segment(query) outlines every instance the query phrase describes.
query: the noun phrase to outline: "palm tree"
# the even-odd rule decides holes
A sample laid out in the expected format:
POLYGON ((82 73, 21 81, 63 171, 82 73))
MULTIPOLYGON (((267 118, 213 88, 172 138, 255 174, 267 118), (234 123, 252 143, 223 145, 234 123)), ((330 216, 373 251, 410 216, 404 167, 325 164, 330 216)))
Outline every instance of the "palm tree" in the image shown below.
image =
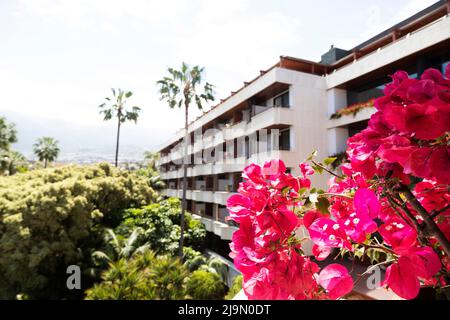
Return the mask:
POLYGON ((139 254, 147 252, 151 249, 149 243, 140 244, 140 237, 144 231, 140 228, 135 228, 128 238, 122 238, 115 233, 112 229, 106 229, 104 234, 103 241, 107 244, 103 251, 101 250, 92 251, 90 258, 90 263, 91 267, 86 269, 86 274, 93 278, 98 278, 103 270, 110 264, 121 259, 130 259, 135 254, 139 254))
POLYGON ((99 250, 92 253, 92 257, 102 260, 106 260, 109 262, 117 260, 123 258, 128 259, 135 253, 141 253, 146 251, 150 249, 150 245, 146 243, 142 245, 139 245, 140 239, 138 238, 142 235, 143 231, 141 228, 135 228, 129 237, 124 239, 120 238, 112 229, 107 229, 104 237, 104 241, 108 244, 108 248, 107 253, 99 250))
POLYGON ((138 106, 133 106, 130 111, 126 109, 126 105, 127 99, 131 97, 133 93, 130 91, 126 92, 121 89, 117 89, 117 95, 115 89, 111 89, 113 93, 113 98, 107 97, 105 98, 106 102, 99 105, 101 115, 102 113, 104 117, 104 121, 108 121, 114 117, 117 118, 117 135, 116 140, 115 163, 116 168, 118 164, 119 141, 120 135, 120 130, 121 126, 124 122, 132 120, 136 123, 141 110, 138 106))
POLYGON ((159 152, 145 151, 144 154, 144 164, 148 167, 154 170, 156 170, 157 161, 160 159, 160 154, 159 152))
MULTIPOLYGON (((190 68, 187 64, 183 62, 180 70, 176 70, 172 68, 168 69, 169 75, 158 81, 157 84, 159 86, 160 100, 166 101, 170 108, 180 107, 184 107, 185 111, 185 125, 184 158, 186 158, 189 134, 188 133, 188 108, 193 101, 199 109, 202 109, 202 102, 214 101, 213 91, 213 87, 210 83, 206 82, 202 85, 201 92, 197 92, 202 84, 202 74, 205 68, 197 66, 190 68)), ((179 247, 179 257, 183 258, 184 225, 186 205, 187 173, 186 159, 183 160, 183 185, 182 200, 181 227, 179 247)))
POLYGON ((42 137, 37 140, 37 141, 33 146, 33 150, 36 156, 38 157, 39 161, 44 161, 44 167, 47 168, 48 163, 53 161, 56 160, 60 150, 58 146, 58 141, 51 137, 42 137))
POLYGON ((6 118, 1 116, 0 117, 0 151, 8 151, 10 148, 10 144, 17 142, 17 131, 14 123, 8 123, 6 118))

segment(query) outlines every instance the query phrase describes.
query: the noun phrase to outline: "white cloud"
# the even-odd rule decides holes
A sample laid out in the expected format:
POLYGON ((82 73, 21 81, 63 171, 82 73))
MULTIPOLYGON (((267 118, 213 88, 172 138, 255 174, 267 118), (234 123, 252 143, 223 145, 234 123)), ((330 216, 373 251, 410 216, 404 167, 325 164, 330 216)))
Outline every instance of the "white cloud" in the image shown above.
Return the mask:
POLYGON ((434 0, 410 0, 392 16, 390 17, 383 16, 383 10, 379 5, 373 4, 364 9, 364 12, 360 12, 360 16, 366 17, 363 28, 361 28, 362 32, 356 37, 352 37, 337 39, 336 42, 337 46, 346 49, 350 49, 370 38, 415 14, 438 1, 434 0))
POLYGON ((193 19, 192 26, 181 34, 176 43, 175 53, 184 57, 190 61, 199 61, 213 73, 213 77, 220 83, 219 94, 223 97, 228 95, 230 91, 238 89, 243 81, 247 81, 258 75, 260 69, 268 68, 278 61, 279 55, 290 53, 302 45, 302 39, 299 34, 299 21, 276 10, 265 12, 257 12, 253 9, 258 3, 247 1, 236 1, 216 2, 208 0, 203 0, 200 5, 199 9, 193 19), (280 52, 280 48, 284 48, 285 52, 280 52))
MULTIPOLYGON (((11 34, 5 34, 5 50, 0 51, 0 87, 9 94, 2 97, 0 108, 24 113, 40 119, 61 119, 75 126, 85 124, 94 125, 102 123, 96 107, 109 92, 109 88, 118 86, 135 91, 133 103, 142 106, 144 111, 136 129, 177 128, 183 125, 183 110, 170 110, 158 98, 155 81, 164 75, 168 66, 175 67, 183 61, 204 66, 207 80, 215 84, 219 98, 224 98, 241 86, 243 81, 251 80, 259 74, 259 70, 267 68, 277 62, 279 54, 303 57, 305 52, 311 55, 319 55, 317 46, 333 41, 339 47, 350 48, 431 4, 436 0, 412 0, 390 19, 385 18, 386 9, 375 5, 366 7, 360 15, 368 18, 361 21, 359 36, 339 39, 324 39, 322 26, 320 22, 312 29, 304 20, 308 7, 313 5, 304 1, 291 3, 296 9, 288 10, 275 2, 267 7, 256 0, 70 0, 19 0, 12 5, 15 12, 12 21, 16 23, 11 29, 11 34), (316 38, 314 44, 306 42, 308 34, 313 35, 307 39, 316 38)), ((340 13, 343 19, 356 13, 340 13)), ((201 114, 192 107, 191 114, 195 116, 201 114)))
POLYGON ((40 18, 67 25, 73 28, 78 28, 84 30, 96 30, 106 31, 112 29, 115 22, 119 19, 125 17, 136 19, 144 20, 148 23, 170 23, 176 21, 176 17, 182 13, 188 7, 189 1, 166 0, 162 1, 152 0, 77 0, 73 1, 63 0, 19 0, 15 14, 19 16, 40 18))

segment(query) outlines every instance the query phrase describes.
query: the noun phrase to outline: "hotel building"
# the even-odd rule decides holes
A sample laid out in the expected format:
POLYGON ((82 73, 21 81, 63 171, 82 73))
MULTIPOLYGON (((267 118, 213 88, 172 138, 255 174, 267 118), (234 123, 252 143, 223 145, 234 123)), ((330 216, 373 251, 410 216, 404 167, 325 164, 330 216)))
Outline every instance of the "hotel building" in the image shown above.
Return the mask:
MULTIPOLYGON (((218 253, 227 256, 229 241, 236 227, 224 219, 228 215, 225 205, 229 196, 236 192, 244 167, 252 163, 262 164, 268 160, 276 158, 282 159, 292 173, 299 174, 298 164, 314 150, 318 150, 318 159, 340 154, 345 150, 347 138, 364 129, 370 116, 375 112, 372 100, 382 95, 383 86, 391 81, 389 76, 397 70, 405 70, 412 76, 420 76, 424 70, 431 67, 443 70, 450 59, 450 4, 448 0, 442 0, 349 50, 345 50, 333 47, 323 55, 320 63, 282 55, 273 66, 263 71, 254 79, 245 83, 241 88, 189 124, 188 132, 193 142, 187 147, 190 160, 188 171, 187 210, 201 219, 209 233, 210 243, 218 253), (355 114, 336 116, 336 112, 352 105, 366 105, 355 114), (202 155, 219 153, 225 156, 217 160, 202 162, 202 155), (269 137, 268 142, 253 144, 253 140, 261 141, 266 132, 269 137)), ((184 129, 179 131, 159 149, 161 157, 158 163, 162 178, 166 182, 165 196, 181 197, 183 174, 180 146, 185 134, 184 129)), ((312 182, 326 188, 327 176, 318 177, 312 182)))

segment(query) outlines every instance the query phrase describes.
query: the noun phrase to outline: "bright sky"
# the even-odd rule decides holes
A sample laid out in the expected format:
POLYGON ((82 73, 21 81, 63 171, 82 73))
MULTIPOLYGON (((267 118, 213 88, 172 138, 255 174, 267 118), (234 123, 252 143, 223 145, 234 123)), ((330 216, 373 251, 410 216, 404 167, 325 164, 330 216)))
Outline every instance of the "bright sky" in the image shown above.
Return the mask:
POLYGON ((120 87, 135 92, 131 102, 142 107, 143 111, 137 125, 128 124, 123 128, 122 143, 153 149, 169 138, 171 134, 183 125, 183 112, 169 109, 164 103, 159 101, 155 82, 165 75, 167 67, 180 65, 182 61, 205 66, 207 80, 216 86, 217 98, 227 97, 230 91, 238 89, 244 81, 253 79, 258 73, 276 63, 279 55, 287 55, 318 61, 321 54, 328 50, 331 44, 348 50, 379 32, 436 2, 436 0, 347 0, 343 1, 307 0, 229 0, 225 1, 205 0, 174 1, 170 0, 0 0, 0 115, 5 115, 17 124, 21 141, 18 145, 22 152, 31 148, 32 140, 43 135, 53 135, 65 146, 78 143, 77 147, 113 146, 115 130, 113 123, 102 123, 97 107, 110 92, 110 87, 120 87))

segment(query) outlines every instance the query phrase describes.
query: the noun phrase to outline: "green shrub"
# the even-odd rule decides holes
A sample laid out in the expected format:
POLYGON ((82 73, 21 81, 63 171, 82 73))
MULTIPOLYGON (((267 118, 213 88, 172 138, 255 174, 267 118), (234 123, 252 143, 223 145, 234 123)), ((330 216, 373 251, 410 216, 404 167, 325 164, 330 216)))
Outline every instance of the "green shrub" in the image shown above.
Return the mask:
POLYGON ((243 278, 242 275, 239 275, 234 278, 232 286, 225 297, 226 300, 232 300, 239 292, 242 288, 242 282, 243 278))
POLYGON ((66 267, 71 264, 83 265, 84 260, 91 254, 92 248, 96 247, 104 227, 114 227, 121 221, 123 210, 132 207, 139 207, 149 203, 156 195, 147 183, 146 179, 112 167, 108 163, 90 166, 68 166, 50 169, 36 170, 7 177, 0 177, 0 298, 14 298, 17 293, 26 294, 33 298, 59 298, 63 292, 67 293, 66 288, 66 267))
POLYGON ((225 294, 226 288, 220 277, 217 273, 213 273, 203 270, 195 270, 188 279, 186 283, 186 289, 187 295, 193 299, 198 300, 216 300, 223 299, 225 294))
POLYGON ((188 270, 182 265, 178 259, 166 256, 156 257, 153 252, 148 251, 143 254, 136 255, 130 260, 121 259, 111 264, 110 268, 102 275, 103 282, 95 285, 90 289, 86 291, 86 299, 91 300, 129 300, 162 299, 166 300, 177 299, 183 299, 185 296, 184 282, 188 275, 188 270))
POLYGON ((207 258, 200 252, 193 249, 189 247, 183 247, 184 259, 184 264, 190 271, 194 271, 198 269, 201 266, 207 264, 207 258))
POLYGON ((27 160, 24 155, 19 152, 10 150, 0 150, 0 175, 12 175, 18 173, 23 173, 28 171, 29 165, 27 160))
MULTIPOLYGON (((148 243, 151 249, 160 254, 167 254, 176 255, 178 249, 180 234, 180 219, 181 209, 180 200, 176 198, 168 198, 141 208, 135 209, 130 209, 125 212, 123 223, 116 229, 117 233, 122 235, 128 237, 135 228, 140 228, 144 230, 142 237, 140 238, 141 244, 148 243)), ((200 221, 193 219, 189 213, 186 213, 185 218, 186 225, 185 234, 185 246, 189 246, 196 250, 202 250, 206 234, 206 230, 204 226, 200 221)))

